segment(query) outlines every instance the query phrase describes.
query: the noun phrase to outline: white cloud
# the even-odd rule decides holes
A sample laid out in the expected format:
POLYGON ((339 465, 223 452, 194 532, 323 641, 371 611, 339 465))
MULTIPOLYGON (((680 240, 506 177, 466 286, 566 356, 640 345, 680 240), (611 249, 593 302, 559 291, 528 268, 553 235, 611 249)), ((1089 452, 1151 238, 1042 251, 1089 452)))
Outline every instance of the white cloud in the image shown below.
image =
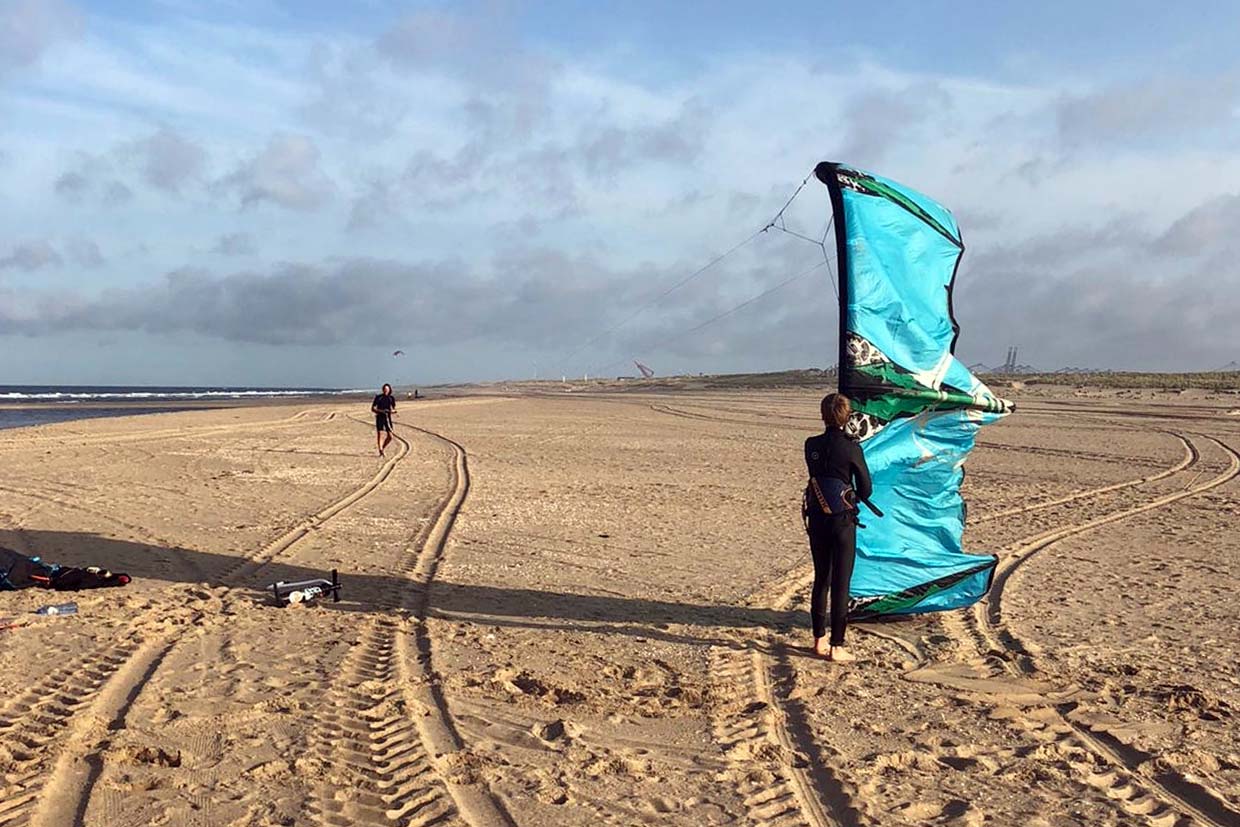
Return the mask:
POLYGON ((291 210, 308 211, 319 209, 331 196, 335 187, 320 167, 320 152, 314 140, 308 136, 296 134, 277 134, 272 136, 264 149, 219 182, 220 189, 236 192, 245 206, 268 202, 291 210))

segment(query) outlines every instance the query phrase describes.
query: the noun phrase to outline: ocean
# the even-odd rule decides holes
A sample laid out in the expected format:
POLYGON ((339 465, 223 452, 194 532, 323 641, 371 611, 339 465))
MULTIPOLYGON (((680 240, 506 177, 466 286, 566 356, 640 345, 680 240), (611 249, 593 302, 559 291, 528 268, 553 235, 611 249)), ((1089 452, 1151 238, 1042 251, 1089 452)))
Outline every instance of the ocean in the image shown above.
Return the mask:
POLYGON ((367 392, 359 389, 232 387, 72 386, 0 385, 0 429, 69 421, 79 419, 174 411, 184 409, 183 403, 290 397, 322 397, 346 395, 367 392))

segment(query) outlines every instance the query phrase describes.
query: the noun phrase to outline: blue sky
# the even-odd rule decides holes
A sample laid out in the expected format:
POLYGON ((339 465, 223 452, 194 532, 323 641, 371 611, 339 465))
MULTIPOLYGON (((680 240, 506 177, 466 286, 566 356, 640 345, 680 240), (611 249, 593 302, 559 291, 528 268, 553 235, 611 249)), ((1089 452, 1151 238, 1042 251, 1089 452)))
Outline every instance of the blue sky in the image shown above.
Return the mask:
MULTIPOLYGON (((963 360, 997 362, 1011 343, 1034 365, 1178 370, 1216 367, 1240 356, 1230 310, 1240 303, 1234 228, 1240 220, 1240 62, 1229 39, 1240 27, 1240 7, 1195 3, 1191 15, 1164 4, 784 3, 765 11, 743 3, 190 3, 71 3, 64 0, 0 0, 0 343, 0 383, 305 384, 342 386, 477 379, 624 370, 637 357, 664 373, 824 366, 833 360, 835 324, 830 282, 818 271, 691 335, 681 335, 815 263, 816 249, 788 236, 765 235, 612 333, 599 337, 678 280, 763 225, 819 159, 845 160, 915 186, 954 209, 968 245, 956 296, 963 360)), ((791 226, 819 233, 829 211, 824 192, 814 184, 793 204, 791 226)))

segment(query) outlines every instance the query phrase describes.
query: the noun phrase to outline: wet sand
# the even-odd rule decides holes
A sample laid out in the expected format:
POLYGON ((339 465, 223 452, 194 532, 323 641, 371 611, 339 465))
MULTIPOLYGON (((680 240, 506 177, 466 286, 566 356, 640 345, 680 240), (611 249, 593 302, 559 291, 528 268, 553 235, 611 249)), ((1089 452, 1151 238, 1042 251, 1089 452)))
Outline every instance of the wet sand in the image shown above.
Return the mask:
POLYGON ((1227 395, 1021 394, 1018 414, 985 431, 967 467, 968 548, 1002 555, 992 596, 973 610, 853 627, 850 643, 863 661, 844 668, 808 655, 808 553, 800 524, 801 440, 815 429, 816 394, 801 390, 533 395, 404 402, 387 458, 373 456, 373 426, 365 405, 297 404, 100 419, 0 432, 0 544, 66 564, 101 564, 136 576, 131 587, 66 596, 36 590, 0 594, 0 613, 26 622, 0 635, 0 825, 755 824, 1233 825, 1240 822, 1240 562, 1240 422, 1227 395), (262 590, 269 582, 319 576, 340 569, 343 601, 277 609, 262 590), (76 598, 80 615, 40 619, 30 609, 76 598))

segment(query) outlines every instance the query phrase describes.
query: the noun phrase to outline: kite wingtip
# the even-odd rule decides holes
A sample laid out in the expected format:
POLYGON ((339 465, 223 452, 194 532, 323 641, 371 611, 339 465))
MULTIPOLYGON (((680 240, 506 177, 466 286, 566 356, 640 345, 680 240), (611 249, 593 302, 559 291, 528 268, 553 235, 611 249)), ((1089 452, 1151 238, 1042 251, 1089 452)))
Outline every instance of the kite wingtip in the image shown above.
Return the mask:
POLYGON ((814 176, 821 182, 825 184, 828 183, 828 179, 834 174, 834 170, 839 166, 838 162, 821 161, 817 164, 813 171, 814 176))

